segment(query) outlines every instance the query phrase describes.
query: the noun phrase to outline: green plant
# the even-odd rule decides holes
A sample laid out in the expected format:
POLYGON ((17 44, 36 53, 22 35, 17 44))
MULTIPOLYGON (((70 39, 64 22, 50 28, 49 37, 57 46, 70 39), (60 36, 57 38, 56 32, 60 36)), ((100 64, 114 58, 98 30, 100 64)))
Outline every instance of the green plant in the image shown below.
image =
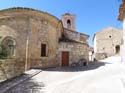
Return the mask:
POLYGON ((8 53, 6 49, 7 48, 5 48, 0 45, 0 59, 6 59, 8 55, 8 53))

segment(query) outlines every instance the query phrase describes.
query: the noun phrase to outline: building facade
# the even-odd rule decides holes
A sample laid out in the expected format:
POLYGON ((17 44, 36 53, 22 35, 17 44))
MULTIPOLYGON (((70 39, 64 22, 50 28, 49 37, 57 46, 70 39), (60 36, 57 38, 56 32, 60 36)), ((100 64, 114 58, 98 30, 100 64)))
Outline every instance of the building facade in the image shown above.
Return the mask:
POLYGON ((94 51, 95 59, 99 60, 100 59, 104 59, 104 58, 116 55, 120 55, 121 46, 122 36, 122 31, 120 29, 112 27, 108 27, 106 28, 105 28, 98 32, 94 34, 93 42, 94 44, 94 51))
POLYGON ((45 68, 49 67, 66 66, 70 66, 70 64, 74 62, 78 62, 80 59, 84 59, 88 60, 88 50, 89 46, 87 41, 89 37, 88 35, 81 33, 77 32, 75 28, 75 16, 71 14, 64 14, 61 20, 52 15, 49 14, 41 11, 28 8, 23 8, 19 7, 17 8, 13 8, 5 9, 0 11, 0 59, 1 57, 0 64, 0 80, 2 80, 10 78, 18 75, 27 70, 31 68, 45 68), (6 72, 6 77, 5 75, 6 72))
POLYGON ((75 15, 74 15, 67 13, 63 15, 62 16, 62 21, 64 29, 62 36, 62 37, 59 42, 59 53, 58 51, 59 58, 57 58, 61 60, 58 62, 62 64, 61 65, 65 66, 66 65, 71 65, 73 63, 79 62, 80 59, 85 59, 87 62, 89 59, 89 48, 88 41, 87 41, 89 36, 85 34, 77 32, 75 28, 76 28, 75 25, 75 15))

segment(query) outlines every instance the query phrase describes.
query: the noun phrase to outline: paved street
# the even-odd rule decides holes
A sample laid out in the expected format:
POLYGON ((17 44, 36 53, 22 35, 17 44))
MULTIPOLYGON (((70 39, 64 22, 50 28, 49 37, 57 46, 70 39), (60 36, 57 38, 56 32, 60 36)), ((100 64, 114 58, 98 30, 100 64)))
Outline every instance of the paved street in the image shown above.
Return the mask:
POLYGON ((60 68, 56 68, 44 69, 43 71, 29 79, 14 87, 5 92, 6 93, 124 93, 125 85, 125 69, 124 65, 118 64, 107 64, 94 62, 96 63, 90 63, 89 67, 85 67, 67 68, 66 67, 60 68))

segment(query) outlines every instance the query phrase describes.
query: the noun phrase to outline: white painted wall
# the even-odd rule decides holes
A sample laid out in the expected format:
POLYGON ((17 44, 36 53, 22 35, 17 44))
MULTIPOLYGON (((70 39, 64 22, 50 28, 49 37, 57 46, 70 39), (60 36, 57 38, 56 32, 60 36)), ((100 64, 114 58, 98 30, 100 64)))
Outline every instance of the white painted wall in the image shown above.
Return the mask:
POLYGON ((96 41, 96 36, 95 34, 94 41, 94 53, 97 53, 96 41))
POLYGON ((123 46, 122 44, 121 52, 122 62, 125 62, 125 17, 124 15, 123 24, 123 46))

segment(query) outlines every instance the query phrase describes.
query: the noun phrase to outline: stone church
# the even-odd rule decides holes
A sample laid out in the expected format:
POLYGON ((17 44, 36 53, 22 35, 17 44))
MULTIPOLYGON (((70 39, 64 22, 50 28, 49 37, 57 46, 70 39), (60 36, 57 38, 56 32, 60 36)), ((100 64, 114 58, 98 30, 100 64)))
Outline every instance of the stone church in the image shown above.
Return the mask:
POLYGON ((0 10, 0 81, 4 80, 17 76, 27 70, 31 68, 44 68, 49 67, 66 66, 70 66, 73 62, 77 62, 81 59, 85 59, 87 62, 89 58, 88 50, 89 52, 89 48, 88 41, 89 35, 77 32, 75 26, 75 20, 76 16, 71 14, 67 13, 63 15, 61 20, 50 14, 46 12, 41 11, 29 8, 26 8, 19 7, 15 8, 11 8, 2 10, 0 10))
POLYGON ((104 58, 116 55, 120 55, 121 46, 122 42, 122 31, 120 29, 113 27, 108 27, 106 28, 105 28, 100 31, 95 33, 93 38, 94 50, 94 58, 97 60, 104 59, 104 58))

